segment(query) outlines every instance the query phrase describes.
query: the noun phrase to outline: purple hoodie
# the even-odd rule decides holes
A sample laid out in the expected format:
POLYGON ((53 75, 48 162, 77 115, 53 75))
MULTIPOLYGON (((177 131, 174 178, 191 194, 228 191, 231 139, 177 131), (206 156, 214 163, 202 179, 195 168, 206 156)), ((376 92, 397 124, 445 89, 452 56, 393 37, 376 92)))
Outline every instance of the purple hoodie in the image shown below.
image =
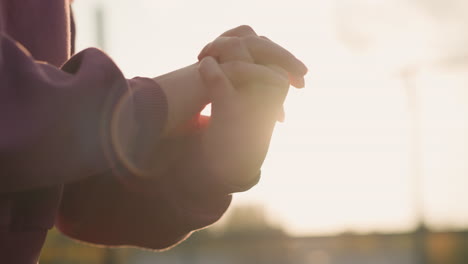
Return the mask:
POLYGON ((188 165, 190 158, 197 154, 196 125, 190 135, 181 139, 162 139, 158 136, 167 119, 167 103, 164 93, 152 79, 144 78, 125 79, 119 69, 105 53, 92 47, 71 57, 73 33, 68 0, 0 0, 0 263, 36 264, 48 229, 55 225, 68 236, 88 242, 106 245, 129 245, 157 249, 166 248, 186 238, 192 231, 211 224, 221 217, 231 201, 231 193, 248 189, 253 185, 239 187, 229 186, 217 181, 216 175, 193 175, 188 165), (119 133, 129 135, 127 147, 135 152, 146 152, 141 148, 157 149, 162 158, 171 151, 183 152, 185 160, 157 179, 143 180, 133 174, 118 157, 111 133, 114 121, 119 123, 119 133), (116 113, 123 98, 130 102, 124 107, 116 121, 116 113))

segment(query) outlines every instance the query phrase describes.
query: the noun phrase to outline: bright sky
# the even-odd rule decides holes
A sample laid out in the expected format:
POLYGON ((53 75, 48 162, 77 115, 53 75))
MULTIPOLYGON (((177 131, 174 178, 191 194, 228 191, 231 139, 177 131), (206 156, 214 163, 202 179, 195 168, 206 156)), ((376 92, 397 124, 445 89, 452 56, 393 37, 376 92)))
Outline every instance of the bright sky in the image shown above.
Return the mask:
POLYGON ((414 186, 410 171, 410 118, 404 82, 398 73, 410 65, 419 65, 410 82, 420 96, 422 117, 423 182, 421 186, 426 220, 434 227, 468 227, 468 196, 467 192, 468 152, 467 93, 465 87, 468 83, 467 66, 447 69, 429 63, 447 55, 440 48, 451 40, 456 42, 457 30, 448 31, 443 38, 435 34, 442 26, 436 24, 424 13, 400 0, 388 1, 355 0, 339 1, 303 0, 274 1, 270 0, 238 0, 234 1, 204 0, 193 1, 183 0, 158 1, 152 0, 76 0, 74 6, 78 29, 78 49, 96 45, 94 7, 100 2, 105 6, 106 50, 129 78, 136 75, 153 77, 195 62, 197 54, 204 45, 226 30, 242 24, 249 24, 260 34, 265 35, 287 48, 308 65, 310 72, 306 79, 307 87, 303 90, 291 90, 286 105, 286 123, 277 126, 268 157, 264 164, 261 183, 250 191, 236 196, 235 204, 259 204, 265 207, 274 221, 284 224, 289 232, 296 235, 319 234, 349 230, 360 231, 403 231, 415 226, 414 186))

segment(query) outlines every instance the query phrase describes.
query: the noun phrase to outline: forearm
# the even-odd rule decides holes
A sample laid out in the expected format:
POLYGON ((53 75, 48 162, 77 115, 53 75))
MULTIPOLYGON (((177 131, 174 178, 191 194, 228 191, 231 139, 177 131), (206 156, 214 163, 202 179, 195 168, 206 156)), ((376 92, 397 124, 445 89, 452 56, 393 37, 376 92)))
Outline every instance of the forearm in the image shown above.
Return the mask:
MULTIPOLYGON (((215 222, 222 216, 230 204, 231 198, 222 186, 217 185, 217 179, 193 170, 191 166, 179 158, 179 163, 175 164, 164 173, 160 173, 157 177, 149 179, 134 178, 132 183, 122 184, 115 179, 110 171, 66 186, 63 195, 61 208, 56 222, 59 229, 73 238, 93 243, 108 245, 130 245, 158 249, 165 248, 171 246, 187 237, 190 232, 202 228, 215 222)), ((194 134, 185 139, 187 144, 172 145, 175 149, 187 153, 190 149, 194 134)))
POLYGON ((179 127, 184 125, 202 110, 209 102, 205 85, 204 84, 197 68, 197 63, 154 78, 152 79, 157 82, 165 93, 168 101, 168 121, 165 130, 165 135, 169 135, 179 127))
POLYGON ((123 153, 129 153, 129 147, 134 149, 132 154, 141 151, 138 147, 143 142, 148 145, 158 141, 161 129, 165 125, 167 105, 163 92, 151 79, 125 80, 118 67, 102 52, 96 49, 88 49, 74 56, 60 69, 48 64, 36 62, 12 39, 2 34, 0 38, 0 110, 0 124, 2 128, 0 132, 0 159, 2 179, 0 193, 27 190, 76 181, 122 164, 123 153))

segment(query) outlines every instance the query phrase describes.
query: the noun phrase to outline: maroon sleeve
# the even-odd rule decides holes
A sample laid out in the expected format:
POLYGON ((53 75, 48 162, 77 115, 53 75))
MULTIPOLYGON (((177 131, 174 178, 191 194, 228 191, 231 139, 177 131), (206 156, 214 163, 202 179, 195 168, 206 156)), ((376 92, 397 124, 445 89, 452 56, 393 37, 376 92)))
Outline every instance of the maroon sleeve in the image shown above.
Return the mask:
POLYGON ((96 49, 88 49, 75 55, 60 69, 50 65, 34 61, 19 44, 4 35, 0 35, 0 160, 0 193, 21 191, 56 185, 65 184, 62 202, 56 221, 57 227, 66 234, 74 238, 89 242, 108 245, 130 245, 158 249, 168 247, 184 239, 194 230, 205 227, 220 218, 230 204, 232 192, 247 189, 222 185, 215 175, 203 174, 203 170, 195 170, 199 146, 198 133, 204 127, 196 125, 186 134, 166 140, 159 140, 159 134, 165 124, 167 116, 167 103, 163 92, 153 80, 145 78, 126 80, 112 61, 102 52, 96 49), (121 149, 115 142, 121 143, 133 161, 154 151, 155 160, 171 161, 173 165, 153 179, 140 179, 119 156, 121 149), (114 134, 123 135, 123 140, 115 140, 114 134), (130 142, 123 142, 128 136, 136 139, 130 142))
POLYGON ((134 177, 126 168, 120 168, 116 171, 101 174, 66 186, 59 215, 56 222, 57 227, 64 233, 71 237, 91 243, 117 246, 126 245, 157 249, 162 249, 172 246, 186 238, 193 231, 207 226, 218 220, 229 206, 232 197, 227 189, 213 189, 203 183, 209 176, 196 171, 191 171, 191 162, 187 161, 197 149, 193 147, 198 141, 198 126, 192 126, 189 132, 177 137, 163 140, 158 143, 154 155, 155 162, 170 162, 173 166, 166 167, 167 171, 158 172, 158 177, 151 180, 134 177), (118 177, 112 177, 117 173, 118 177))
POLYGON ((119 164, 119 160, 115 159, 114 151, 112 123, 123 116, 135 123, 134 126, 117 126, 128 131, 119 134, 136 134, 132 131, 142 124, 151 131, 153 139, 158 139, 158 133, 165 124, 167 116, 167 105, 164 94, 158 86, 141 85, 132 89, 115 64, 102 52, 96 49, 88 49, 74 56, 60 69, 45 63, 36 62, 21 45, 5 35, 0 34, 0 173, 1 177, 0 192, 11 192, 27 190, 71 182, 104 172, 119 164), (127 113, 116 113, 117 106, 121 105, 123 98, 128 102, 127 113))
POLYGON ((172 166, 167 167, 167 171, 159 172, 157 177, 152 180, 138 178, 124 172, 126 168, 120 168, 117 178, 112 176, 116 172, 110 172, 95 176, 66 186, 59 215, 56 222, 59 229, 64 233, 74 238, 92 243, 119 246, 128 245, 156 249, 162 249, 172 246, 186 238, 193 231, 207 226, 215 222, 224 214, 230 203, 232 197, 230 193, 244 191, 255 185, 256 181, 244 186, 237 186, 227 185, 220 181, 218 175, 211 175, 203 169, 202 161, 198 158, 201 152, 199 136, 201 131, 207 126, 209 118, 198 117, 187 127, 187 131, 176 137, 162 140, 155 146, 156 152, 154 156, 155 162, 164 161, 171 162, 172 166))

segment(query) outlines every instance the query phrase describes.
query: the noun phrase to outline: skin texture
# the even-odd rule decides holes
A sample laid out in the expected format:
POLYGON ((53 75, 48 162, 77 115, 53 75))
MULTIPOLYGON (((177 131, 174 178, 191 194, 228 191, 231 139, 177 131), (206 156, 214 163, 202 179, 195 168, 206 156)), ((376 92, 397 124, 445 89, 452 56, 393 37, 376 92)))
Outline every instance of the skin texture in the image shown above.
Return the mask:
MULTIPOLYGON (((219 37, 205 47, 198 56, 199 60, 207 56, 215 58, 219 63, 223 63, 231 61, 240 61, 262 65, 267 65, 281 74, 287 73, 291 85, 301 89, 304 85, 304 76, 307 72, 306 66, 288 51, 265 37, 259 37, 251 27, 247 26, 241 26, 225 32, 219 37)), ((208 98, 207 84, 203 82, 199 72, 196 71, 198 63, 186 67, 158 77, 154 78, 160 85, 166 94, 169 106, 169 120, 165 130, 168 136, 192 117, 200 112, 207 104, 211 102, 208 98)), ((281 113, 278 119, 281 119, 281 113)))
POLYGON ((206 56, 212 56, 216 58, 218 62, 222 63, 228 61, 237 60, 265 65, 278 65, 289 73, 291 84, 295 87, 300 88, 304 87, 304 76, 307 72, 307 67, 291 53, 266 37, 262 36, 258 36, 256 32, 249 26, 243 25, 225 32, 212 42, 205 46, 198 56, 199 60, 206 56))
MULTIPOLYGON (((202 168, 209 171, 204 173, 221 176, 224 182, 234 185, 245 185, 256 178, 267 153, 275 123, 284 119, 283 103, 286 97, 290 84, 298 88, 304 87, 304 76, 307 72, 305 65, 286 50, 265 37, 260 37, 249 26, 240 26, 224 33, 200 51, 198 63, 155 79, 167 93, 169 105, 169 116, 170 120, 166 135, 177 135, 174 130, 199 112, 207 103, 212 103, 212 114, 209 122, 205 122, 200 134, 201 162, 207 165, 202 168)), ((167 148, 171 153, 170 160, 179 160, 177 153, 173 153, 175 149, 168 144, 167 148)), ((165 160, 158 156, 158 161, 165 160)), ((164 164, 160 162, 159 169, 164 164)))
MULTIPOLYGON (((9 15, 0 18, 1 118, 2 130, 0 140, 2 177, 0 207, 1 215, 0 257, 2 263, 36 263, 48 229, 55 225, 70 237, 92 243, 117 246, 128 245, 159 249, 166 248, 186 238, 191 232, 216 222, 230 205, 231 193, 246 191, 257 182, 249 179, 256 173, 265 150, 249 143, 258 142, 260 147, 269 142, 268 134, 275 122, 268 117, 281 102, 274 99, 277 90, 280 98, 286 84, 280 77, 281 72, 269 71, 275 67, 258 65, 256 61, 242 62, 234 57, 222 62, 207 58, 198 63, 156 78, 160 86, 148 78, 125 79, 121 71, 106 54, 95 48, 86 49, 70 58, 71 27, 67 0, 27 1, 0 0, 0 13, 9 15), (151 179, 143 178, 127 164, 124 153, 129 153, 129 160, 135 159, 146 170, 146 161, 152 158, 153 151, 163 157, 161 171, 153 174, 151 179), (216 106, 210 121, 202 123, 199 112, 204 105, 211 102, 216 106), (235 147, 231 153, 219 148, 222 143, 227 143, 226 147, 235 147), (252 159, 239 159, 244 152, 252 152, 252 159), (33 57, 18 46, 18 42, 28 49, 33 57), (189 127, 184 134, 179 131, 184 125, 189 127), (124 155, 120 155, 119 142, 123 145, 124 155), (216 162, 220 164, 215 167, 205 166, 216 162), (121 132, 124 143, 117 140, 121 132), (256 100, 259 96, 272 99, 256 100), (38 63, 34 60, 43 60, 49 63, 38 63), (170 119, 167 123, 168 103, 170 119), (230 172, 239 167, 243 170, 230 172), (161 137, 161 129, 166 133, 161 137)), ((224 52, 246 54, 236 49, 219 49, 219 56, 225 57, 224 52)), ((260 58, 249 50, 254 61, 260 58)), ((271 60, 271 65, 282 65, 271 60)))
POLYGON ((212 114, 210 122, 202 135, 202 153, 206 160, 210 161, 209 173, 223 177, 223 181, 232 185, 246 185, 257 177, 267 152, 277 116, 280 111, 288 90, 289 82, 286 76, 266 66, 237 61, 218 64, 214 58, 208 56, 201 61, 199 69, 203 79, 209 88, 212 105, 212 114))
POLYGON ((209 102, 206 86, 201 77, 196 63, 172 72, 153 78, 160 86, 165 93, 168 103, 168 120, 162 136, 173 136, 176 130, 181 126, 186 123, 204 108, 209 102))

